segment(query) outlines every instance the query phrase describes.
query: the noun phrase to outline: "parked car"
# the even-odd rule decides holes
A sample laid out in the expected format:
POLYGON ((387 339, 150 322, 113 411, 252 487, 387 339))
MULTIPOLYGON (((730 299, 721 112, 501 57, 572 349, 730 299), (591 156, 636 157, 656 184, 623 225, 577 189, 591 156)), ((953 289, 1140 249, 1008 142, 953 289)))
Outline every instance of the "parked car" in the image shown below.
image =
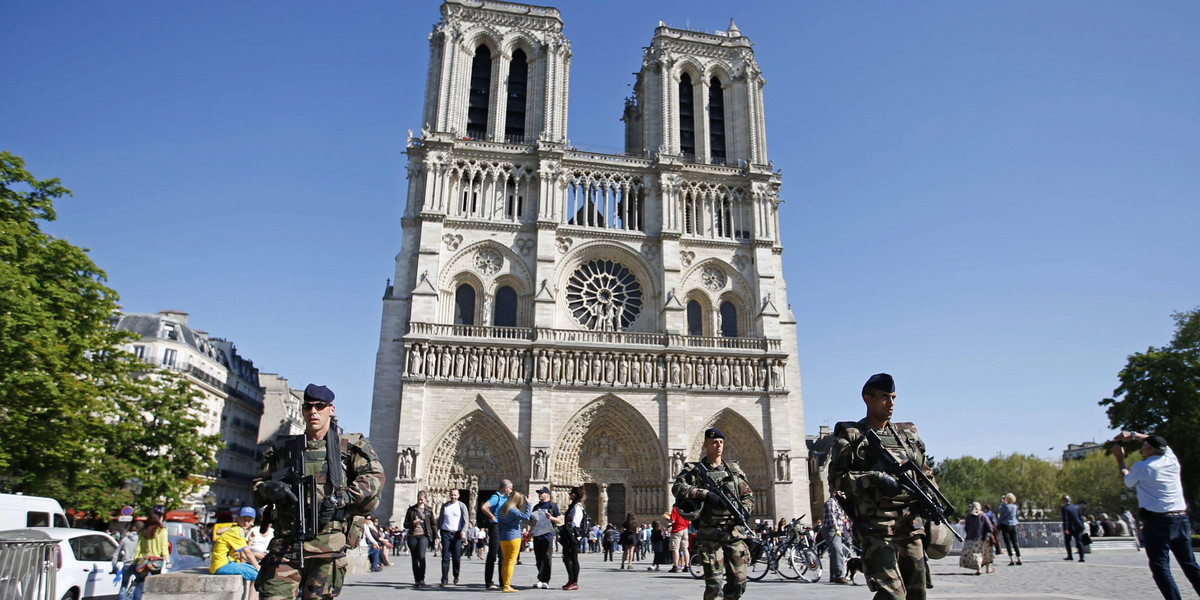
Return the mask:
POLYGON ((210 553, 204 549, 192 539, 182 536, 170 536, 169 541, 171 550, 170 554, 171 572, 182 571, 200 567, 208 569, 210 553))
POLYGON ((0 530, 39 527, 69 527, 65 514, 59 502, 51 498, 10 494, 0 494, 0 530))
POLYGON ((205 552, 211 551, 211 544, 207 539, 199 525, 185 521, 172 521, 168 520, 163 523, 167 528, 169 536, 178 536, 188 538, 194 542, 205 552))
POLYGON ((118 543, 107 533, 92 530, 56 527, 38 527, 30 529, 42 532, 54 539, 59 540, 56 588, 56 595, 63 600, 87 600, 93 598, 116 598, 120 582, 120 573, 113 574, 111 561, 118 543))

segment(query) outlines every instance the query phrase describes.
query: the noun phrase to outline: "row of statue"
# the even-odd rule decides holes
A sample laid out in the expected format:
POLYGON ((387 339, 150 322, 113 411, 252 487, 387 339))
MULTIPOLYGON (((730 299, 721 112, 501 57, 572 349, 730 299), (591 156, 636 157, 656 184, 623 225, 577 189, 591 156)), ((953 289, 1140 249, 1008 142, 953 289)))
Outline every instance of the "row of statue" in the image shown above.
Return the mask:
POLYGON ((721 356, 660 355, 643 353, 600 352, 551 349, 532 350, 496 347, 466 347, 417 342, 406 345, 405 376, 417 379, 523 383, 531 381, 551 384, 644 387, 673 387, 734 390, 784 390, 784 358, 748 358, 721 356))

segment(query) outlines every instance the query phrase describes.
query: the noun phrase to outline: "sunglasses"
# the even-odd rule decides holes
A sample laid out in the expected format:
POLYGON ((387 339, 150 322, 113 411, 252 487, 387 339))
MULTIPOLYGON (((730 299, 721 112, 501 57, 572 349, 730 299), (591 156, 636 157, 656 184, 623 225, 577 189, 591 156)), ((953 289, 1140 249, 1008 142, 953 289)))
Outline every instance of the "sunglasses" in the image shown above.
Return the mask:
POLYGON ((307 402, 302 404, 302 409, 305 411, 321 411, 331 406, 331 403, 317 402, 313 403, 307 402))

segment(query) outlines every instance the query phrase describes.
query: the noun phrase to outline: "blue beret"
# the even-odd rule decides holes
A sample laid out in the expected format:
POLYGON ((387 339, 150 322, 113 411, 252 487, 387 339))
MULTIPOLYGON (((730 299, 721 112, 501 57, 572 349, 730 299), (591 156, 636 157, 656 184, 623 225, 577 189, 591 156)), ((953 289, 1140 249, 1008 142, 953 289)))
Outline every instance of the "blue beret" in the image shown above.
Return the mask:
POLYGON ((704 438, 706 439, 725 439, 725 437, 719 429, 715 428, 710 428, 706 430, 704 438))
POLYGON ((895 393, 895 384, 892 376, 885 373, 878 373, 870 377, 864 385, 862 391, 863 395, 867 393, 868 387, 888 393, 895 393))
POLYGON ((335 396, 330 389, 323 385, 309 384, 306 388, 304 394, 304 401, 321 402, 333 404, 335 396))

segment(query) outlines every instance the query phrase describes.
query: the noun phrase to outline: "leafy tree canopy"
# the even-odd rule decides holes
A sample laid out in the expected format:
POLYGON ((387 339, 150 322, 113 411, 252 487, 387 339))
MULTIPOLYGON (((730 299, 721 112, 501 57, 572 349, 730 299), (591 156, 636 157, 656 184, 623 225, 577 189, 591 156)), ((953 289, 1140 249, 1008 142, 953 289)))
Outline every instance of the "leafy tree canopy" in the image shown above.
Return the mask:
POLYGON ((1196 503, 1200 493, 1200 447, 1190 441, 1200 428, 1200 308, 1172 315, 1176 323, 1176 331, 1171 343, 1163 347, 1152 347, 1128 357, 1126 366, 1118 374, 1120 385, 1113 391, 1113 397, 1101 400, 1099 404, 1106 407, 1111 427, 1164 436, 1180 461, 1185 494, 1192 505, 1196 503))
POLYGON ((119 309, 117 293, 105 285, 105 275, 81 248, 42 232, 40 223, 56 219, 53 201, 71 193, 56 179, 38 180, 27 171, 22 158, 0 150, 0 422, 4 423, 5 441, 0 447, 0 489, 56 498, 67 507, 95 512, 103 518, 131 498, 119 489, 127 478, 138 477, 145 485, 138 501, 142 510, 161 501, 174 506, 195 488, 191 475, 211 470, 220 436, 202 436, 197 395, 179 376, 160 370, 146 377, 149 367, 119 348, 132 337, 113 328, 112 319, 119 309))

